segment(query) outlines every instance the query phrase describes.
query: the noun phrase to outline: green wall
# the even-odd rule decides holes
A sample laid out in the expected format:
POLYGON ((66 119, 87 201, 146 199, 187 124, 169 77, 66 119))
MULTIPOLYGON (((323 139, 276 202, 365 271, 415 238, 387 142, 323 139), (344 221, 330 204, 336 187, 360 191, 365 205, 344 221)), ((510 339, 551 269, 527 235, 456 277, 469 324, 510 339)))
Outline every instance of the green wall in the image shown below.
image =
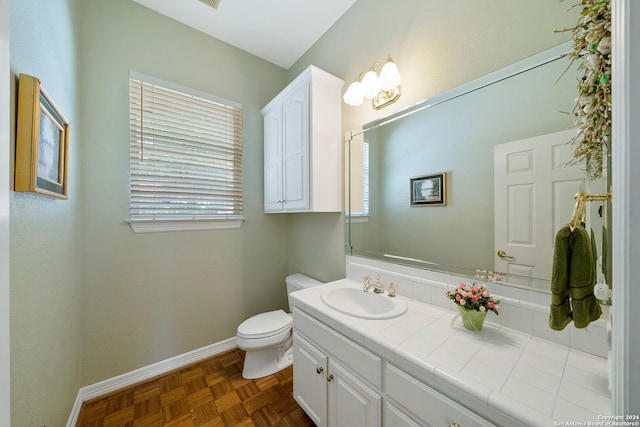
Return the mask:
POLYGON ((260 109, 284 87, 287 78, 284 70, 128 0, 86 0, 81 3, 79 84, 82 125, 79 138, 85 143, 82 153, 83 254, 82 263, 82 385, 90 384, 235 336, 237 325, 253 314, 286 306, 285 277, 288 273, 287 244, 288 217, 263 214, 263 122, 260 109), (240 229, 136 234, 125 221, 128 217, 128 164, 129 160, 128 75, 130 69, 139 72, 243 103, 243 150, 244 212, 247 219, 240 229))
MULTIPOLYGON (((80 249, 81 223, 81 200, 79 196, 80 150, 77 76, 77 0, 53 0, 45 2, 34 0, 13 0, 11 4, 11 49, 12 99, 15 100, 17 75, 23 73, 36 76, 70 121, 70 151, 69 200, 63 201, 22 193, 10 193, 10 235, 11 409, 12 427, 64 425, 78 391, 81 361, 80 299, 81 291, 81 253, 80 249)), ((16 123, 15 102, 12 103, 11 122, 16 123)), ((13 128, 11 141, 16 132, 13 128)))
MULTIPOLYGON (((237 325, 252 314, 287 306, 284 279, 288 272, 288 215, 264 215, 262 189, 263 160, 261 108, 286 85, 286 71, 127 0, 99 0, 37 2, 20 0, 11 3, 11 72, 37 75, 71 121, 70 199, 64 202, 15 192, 11 196, 11 332, 12 426, 64 425, 79 388, 235 336, 237 325), (245 210, 246 220, 240 229, 185 232, 134 234, 128 224, 128 73, 130 69, 243 103, 245 210)), ((13 82, 12 97, 17 92, 13 82)))
MULTIPOLYGON (((358 0, 327 33, 288 70, 288 79, 292 79, 311 63, 344 79, 346 88, 361 72, 369 69, 374 61, 384 62, 389 54, 398 65, 402 80, 402 96, 396 103, 376 112, 367 102, 359 107, 342 106, 344 132, 358 129, 364 124, 389 115, 472 80, 563 43, 569 39, 568 33, 555 33, 554 29, 574 26, 577 19, 577 7, 567 13, 567 5, 555 0, 538 0, 514 1, 508 0, 452 1, 418 0, 358 0)), ((290 269, 306 270, 330 278, 344 277, 344 258, 334 254, 345 252, 345 219, 328 221, 325 217, 313 215, 296 215, 291 218, 289 245, 290 257, 290 269), (325 259, 325 264, 316 263, 315 259, 325 259), (315 237, 321 241, 307 239, 306 236, 315 237)))
MULTIPOLYGON (((565 41, 567 36, 552 33, 554 28, 572 25, 575 20, 556 0, 449 2, 402 0, 392 3, 380 0, 360 0, 289 70, 282 69, 156 13, 129 0, 50 0, 46 2, 15 0, 11 2, 11 72, 37 75, 71 121, 70 200, 61 201, 12 192, 11 198, 11 370, 12 426, 64 425, 79 388, 234 336, 237 325, 254 313, 286 306, 284 276, 299 271, 325 281, 344 276, 344 217, 340 214, 263 215, 262 107, 311 62, 349 82, 363 70, 392 54, 403 76, 403 95, 399 102, 377 113, 366 105, 358 108, 343 107, 343 127, 346 131, 565 41), (130 69, 237 101, 244 105, 244 144, 245 224, 236 230, 134 234, 128 225, 128 74, 130 69)), ((12 81, 12 99, 17 85, 12 81)))

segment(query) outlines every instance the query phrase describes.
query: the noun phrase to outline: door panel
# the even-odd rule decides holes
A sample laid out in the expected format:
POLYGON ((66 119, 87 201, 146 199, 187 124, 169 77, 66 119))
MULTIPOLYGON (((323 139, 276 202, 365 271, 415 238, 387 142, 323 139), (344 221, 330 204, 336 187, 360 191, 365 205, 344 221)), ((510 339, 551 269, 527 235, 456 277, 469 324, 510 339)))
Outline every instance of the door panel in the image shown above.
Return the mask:
POLYGON ((284 153, 284 191, 285 209, 290 210, 309 210, 309 99, 309 84, 304 84, 297 88, 285 103, 283 109, 284 131, 284 142, 283 147, 284 153))
POLYGON ((583 165, 579 164, 568 165, 572 159, 571 148, 567 143, 575 134, 574 129, 494 146, 494 170, 495 270, 533 278, 550 279, 553 245, 556 232, 571 220, 575 202, 573 196, 580 191, 586 191, 586 176, 583 165), (498 251, 504 251, 509 258, 502 258, 497 255, 498 251))
POLYGON ((328 371, 327 366, 327 356, 313 345, 296 334, 294 334, 294 340, 293 349, 294 361, 293 365, 294 373, 293 379, 294 393, 294 398, 302 408, 318 427, 327 427, 327 385, 326 376, 328 371))
POLYGON ((371 389, 348 372, 332 359, 330 365, 330 372, 331 380, 328 385, 329 407, 330 411, 329 416, 329 425, 339 427, 381 427, 381 396, 371 389))

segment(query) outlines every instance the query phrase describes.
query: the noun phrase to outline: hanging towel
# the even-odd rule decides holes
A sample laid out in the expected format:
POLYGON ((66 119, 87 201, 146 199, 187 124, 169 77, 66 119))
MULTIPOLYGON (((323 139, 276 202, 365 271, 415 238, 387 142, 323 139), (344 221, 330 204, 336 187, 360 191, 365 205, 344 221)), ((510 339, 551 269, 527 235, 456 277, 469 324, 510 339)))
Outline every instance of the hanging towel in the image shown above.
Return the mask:
POLYGON ((572 233, 568 224, 559 230, 556 236, 554 250, 551 283, 551 302, 549 322, 550 327, 555 330, 563 330, 572 319, 576 328, 584 328, 592 321, 597 320, 602 313, 599 303, 593 294, 594 287, 596 280, 596 271, 591 237, 584 227, 578 224, 572 233))

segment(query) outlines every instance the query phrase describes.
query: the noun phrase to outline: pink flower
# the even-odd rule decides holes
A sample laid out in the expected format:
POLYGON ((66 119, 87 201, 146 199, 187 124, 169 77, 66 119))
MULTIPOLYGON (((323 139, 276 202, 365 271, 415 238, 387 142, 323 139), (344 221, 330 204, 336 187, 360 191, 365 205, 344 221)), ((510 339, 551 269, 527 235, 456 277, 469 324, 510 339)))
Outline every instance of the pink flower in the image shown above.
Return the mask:
POLYGON ((456 294, 455 297, 456 301, 460 301, 462 298, 460 294, 456 294))
POLYGON ((475 302, 478 301, 478 296, 476 295, 472 295, 471 299, 475 302))
POLYGON ((487 304, 487 307, 491 309, 494 308, 495 305, 493 301, 489 301, 487 304))

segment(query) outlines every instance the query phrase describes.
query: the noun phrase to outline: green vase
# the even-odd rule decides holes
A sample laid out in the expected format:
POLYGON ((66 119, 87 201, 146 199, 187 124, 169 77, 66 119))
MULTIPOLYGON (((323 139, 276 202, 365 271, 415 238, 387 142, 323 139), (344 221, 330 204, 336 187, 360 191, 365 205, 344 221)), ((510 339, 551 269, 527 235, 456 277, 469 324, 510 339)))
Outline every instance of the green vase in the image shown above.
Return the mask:
POLYGON ((483 312, 475 310, 465 308, 464 306, 457 305, 458 310, 463 323, 464 327, 472 331, 481 331, 487 312, 483 312))

